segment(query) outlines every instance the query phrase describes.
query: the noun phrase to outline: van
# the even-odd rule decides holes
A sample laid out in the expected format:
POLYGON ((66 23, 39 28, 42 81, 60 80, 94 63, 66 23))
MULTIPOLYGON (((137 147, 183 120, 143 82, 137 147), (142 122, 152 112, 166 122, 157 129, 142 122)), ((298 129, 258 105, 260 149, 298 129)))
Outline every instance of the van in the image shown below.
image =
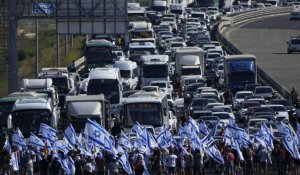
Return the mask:
POLYGON ((115 61, 114 65, 113 66, 114 68, 118 68, 120 70, 121 78, 123 89, 125 91, 129 90, 133 90, 137 87, 138 83, 138 70, 136 62, 128 61, 115 61))

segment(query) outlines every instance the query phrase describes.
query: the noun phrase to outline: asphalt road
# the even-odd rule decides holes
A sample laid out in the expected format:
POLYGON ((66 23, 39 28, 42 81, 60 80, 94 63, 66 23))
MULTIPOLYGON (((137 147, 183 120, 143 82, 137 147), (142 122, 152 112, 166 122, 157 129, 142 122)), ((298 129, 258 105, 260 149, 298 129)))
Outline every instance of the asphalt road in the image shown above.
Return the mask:
POLYGON ((287 54, 287 46, 286 42, 290 36, 300 36, 300 20, 296 21, 289 21, 289 15, 284 15, 261 19, 230 27, 225 33, 230 42, 236 46, 243 53, 253 54, 256 55, 258 64, 261 68, 278 82, 289 91, 290 91, 293 86, 294 85, 299 92, 300 88, 300 53, 287 54))

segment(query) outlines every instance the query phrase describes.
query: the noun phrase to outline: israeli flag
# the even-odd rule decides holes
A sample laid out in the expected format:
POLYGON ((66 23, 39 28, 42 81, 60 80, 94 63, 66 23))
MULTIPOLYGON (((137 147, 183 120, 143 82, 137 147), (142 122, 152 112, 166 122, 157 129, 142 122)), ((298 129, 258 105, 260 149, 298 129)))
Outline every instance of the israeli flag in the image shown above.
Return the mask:
POLYGON ((197 123, 193 118, 189 117, 189 121, 188 121, 191 126, 191 128, 195 131, 196 131, 197 134, 201 133, 200 132, 199 127, 197 123))
POLYGON ((11 155, 11 160, 13 171, 19 171, 19 162, 17 154, 17 152, 13 152, 11 155))
POLYGON ((106 137, 104 139, 104 149, 107 149, 105 150, 111 153, 116 156, 118 153, 118 152, 115 147, 116 146, 112 144, 110 140, 106 137))
POLYGON ((234 148, 237 152, 238 156, 241 161, 244 161, 244 158, 238 144, 236 140, 232 139, 232 145, 231 146, 233 150, 234 148))
POLYGON ((191 140, 192 142, 193 149, 197 149, 196 148, 200 149, 201 145, 201 141, 196 132, 193 132, 191 140))
POLYGON ((254 137, 257 142, 262 146, 265 148, 267 147, 266 142, 258 136, 256 136, 254 137))
POLYGON ((109 138, 109 135, 107 135, 106 130, 101 127, 96 123, 88 119, 85 126, 84 133, 84 137, 90 141, 98 145, 102 148, 104 149, 105 147, 105 141, 109 139, 105 139, 105 138, 109 138))
POLYGON ((36 147, 41 148, 43 149, 45 144, 44 143, 42 140, 32 133, 30 133, 29 141, 29 145, 30 144, 36 147))
POLYGON ((223 143, 225 143, 227 145, 231 145, 231 141, 232 135, 228 127, 226 127, 223 137, 223 143))
POLYGON ((199 128, 200 134, 204 135, 204 136, 208 134, 209 134, 209 129, 203 120, 200 120, 199 128))
POLYGON ((58 151, 58 150, 62 152, 66 155, 71 149, 66 143, 61 140, 57 141, 56 140, 53 146, 53 148, 57 153, 58 151))
POLYGON ((234 127, 238 127, 238 126, 233 118, 229 118, 229 126, 234 127))
POLYGON ((283 140, 283 143, 286 148, 292 156, 292 157, 296 159, 300 159, 300 155, 295 141, 292 136, 291 133, 287 133, 289 134, 286 134, 283 140))
POLYGON ((68 143, 69 144, 73 146, 75 146, 75 145, 77 142, 77 138, 76 133, 71 123, 70 123, 68 127, 66 128, 64 132, 64 136, 65 138, 68 143))
POLYGON ((217 121, 207 136, 209 138, 216 136, 215 135, 220 122, 221 121, 217 121))
POLYGON ((214 160, 218 163, 220 164, 224 164, 224 160, 223 157, 218 149, 214 144, 213 146, 211 146, 208 150, 208 155, 214 160))
POLYGON ((298 122, 297 125, 297 134, 300 135, 300 124, 298 122))
POLYGON ((12 137, 12 141, 13 145, 15 145, 19 147, 20 149, 21 147, 21 150, 26 148, 27 147, 26 142, 26 141, 19 128, 17 128, 15 132, 14 130, 12 137))
POLYGON ((165 130, 164 130, 160 133, 159 133, 156 139, 158 144, 161 149, 167 149, 170 145, 165 136, 167 136, 165 134, 165 130))
POLYGON ((61 157, 57 156, 58 157, 58 161, 60 162, 62 168, 66 173, 68 175, 72 175, 70 170, 67 164, 67 159, 61 159, 61 157))
POLYGON ((131 131, 133 135, 134 133, 137 137, 137 134, 142 134, 143 130, 143 127, 139 124, 140 123, 136 121, 134 126, 133 126, 131 131))
POLYGON ((209 135, 208 135, 202 139, 201 142, 204 149, 206 149, 210 147, 211 147, 211 146, 215 141, 213 137, 209 137, 209 135))
POLYGON ((11 152, 11 145, 10 145, 8 137, 7 136, 4 144, 4 149, 8 151, 9 152, 11 152))
POLYGON ((118 144, 117 149, 118 153, 122 155, 126 153, 124 149, 119 145, 118 144))
POLYGON ((153 136, 150 132, 147 132, 147 144, 148 148, 155 149, 153 148, 159 147, 156 141, 153 136))
POLYGON ((280 136, 284 136, 288 134, 291 134, 292 136, 292 132, 290 128, 286 124, 281 121, 277 126, 278 128, 278 132, 280 136))
POLYGON ((75 173, 76 168, 75 170, 75 164, 72 158, 70 157, 67 158, 63 160, 67 163, 64 164, 66 164, 68 168, 68 173, 69 171, 70 175, 74 175, 75 173))
POLYGON ((131 170, 131 166, 126 155, 127 154, 123 154, 118 161, 122 166, 124 170, 125 171, 130 175, 134 174, 133 173, 132 168, 131 170))
POLYGON ((41 135, 43 139, 47 139, 48 140, 52 143, 54 143, 57 138, 57 131, 51 127, 43 123, 40 124, 39 135, 41 135))
POLYGON ((132 145, 131 141, 123 131, 121 131, 121 136, 119 140, 118 139, 118 144, 124 148, 130 150, 133 148, 133 143, 132 145))

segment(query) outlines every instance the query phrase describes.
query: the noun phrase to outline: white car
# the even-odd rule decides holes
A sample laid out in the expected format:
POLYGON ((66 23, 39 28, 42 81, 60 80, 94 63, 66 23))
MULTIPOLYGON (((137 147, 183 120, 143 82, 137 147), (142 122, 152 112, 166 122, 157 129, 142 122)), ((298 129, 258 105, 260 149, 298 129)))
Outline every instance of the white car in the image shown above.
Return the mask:
POLYGON ((287 43, 288 45, 288 50, 287 52, 288 54, 294 52, 300 52, 300 36, 296 37, 291 37, 287 43))
POLYGON ((230 117, 232 116, 228 115, 230 114, 226 112, 213 112, 212 115, 218 117, 220 121, 223 125, 223 126, 227 126, 229 124, 230 118, 233 119, 233 120, 235 119, 230 117))
POLYGON ((233 108, 235 108, 235 109, 240 107, 241 104, 244 100, 246 96, 252 96, 254 95, 252 91, 238 91, 233 99, 233 108))
POLYGON ((229 113, 230 117, 234 119, 235 119, 235 117, 231 108, 229 105, 224 105, 222 106, 214 106, 213 109, 223 109, 225 113, 226 112, 229 113))
POLYGON ((169 81, 152 81, 150 84, 150 86, 157 86, 161 89, 168 93, 172 94, 173 92, 173 87, 169 81))
POLYGON ((267 119, 259 118, 252 118, 251 120, 250 118, 247 124, 247 129, 254 128, 256 128, 257 124, 265 122, 266 123, 269 121, 267 119))
POLYGON ((275 118, 278 119, 282 120, 285 124, 286 123, 289 121, 289 115, 286 108, 284 107, 286 106, 280 105, 269 105, 270 109, 271 107, 272 109, 275 113, 275 118))

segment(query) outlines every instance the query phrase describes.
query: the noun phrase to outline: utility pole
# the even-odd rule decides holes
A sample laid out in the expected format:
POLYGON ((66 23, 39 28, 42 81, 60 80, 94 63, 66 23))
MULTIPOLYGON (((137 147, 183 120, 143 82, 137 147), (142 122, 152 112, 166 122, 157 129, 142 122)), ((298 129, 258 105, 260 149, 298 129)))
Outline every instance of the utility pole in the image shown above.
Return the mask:
POLYGON ((60 65, 60 40, 59 42, 60 38, 58 34, 57 35, 57 49, 56 47, 57 51, 57 67, 61 66, 60 65))
POLYGON ((35 20, 35 29, 36 45, 36 77, 38 77, 39 67, 39 22, 37 17, 35 20))
POLYGON ((8 93, 11 93, 17 91, 18 85, 18 67, 17 48, 17 24, 16 13, 16 9, 17 3, 16 5, 16 0, 8 0, 8 9, 9 13, 8 17, 9 21, 9 30, 8 49, 8 93))

